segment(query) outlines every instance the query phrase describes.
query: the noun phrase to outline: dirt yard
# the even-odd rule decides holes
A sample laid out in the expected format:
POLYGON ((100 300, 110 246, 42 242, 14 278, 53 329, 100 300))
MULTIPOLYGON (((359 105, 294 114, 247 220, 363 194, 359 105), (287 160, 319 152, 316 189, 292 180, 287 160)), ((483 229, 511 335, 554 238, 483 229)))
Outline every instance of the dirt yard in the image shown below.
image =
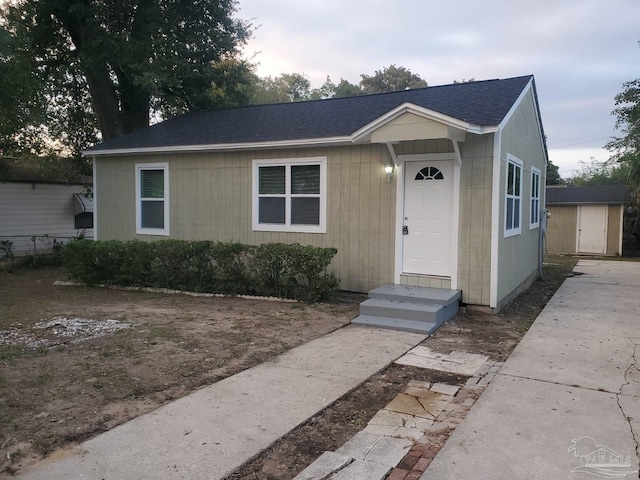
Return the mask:
MULTIPOLYGON (((311 305, 235 298, 208 298, 155 294, 84 287, 54 286, 53 281, 66 279, 63 273, 55 269, 0 272, 0 476, 12 473, 61 447, 73 445, 166 403, 343 326, 358 314, 358 295, 336 304, 311 305)), ((412 367, 390 366, 291 433, 230 477, 236 479, 290 479, 324 451, 336 448, 367 424, 370 418, 412 380, 442 381, 462 384, 466 378, 412 367)), ((540 281, 497 316, 466 310, 423 343, 439 351, 459 350, 490 355, 493 360, 503 361, 576 262, 569 257, 552 257, 545 269, 545 281, 540 281)))

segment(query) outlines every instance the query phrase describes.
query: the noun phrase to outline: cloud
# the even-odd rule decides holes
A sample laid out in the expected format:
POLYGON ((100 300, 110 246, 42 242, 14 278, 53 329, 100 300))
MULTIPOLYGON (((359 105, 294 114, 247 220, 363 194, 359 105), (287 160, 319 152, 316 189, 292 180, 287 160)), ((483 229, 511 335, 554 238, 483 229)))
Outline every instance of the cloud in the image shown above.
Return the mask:
POLYGON ((543 121, 549 140, 561 144, 577 138, 587 137, 577 148, 589 148, 600 156, 600 148, 613 134, 614 119, 610 113, 614 106, 614 96, 622 89, 622 83, 638 77, 637 66, 640 62, 637 21, 640 16, 640 3, 636 0, 539 0, 535 3, 509 0, 464 1, 446 4, 428 0, 405 0, 393 4, 380 0, 270 0, 240 0, 240 17, 255 17, 254 24, 261 24, 248 48, 248 54, 260 50, 258 74, 263 75, 297 72, 306 74, 314 86, 319 86, 329 74, 335 82, 342 77, 357 84, 361 74, 369 74, 391 64, 405 67, 420 75, 431 85, 445 84, 456 80, 501 78, 530 74, 535 75, 543 121))

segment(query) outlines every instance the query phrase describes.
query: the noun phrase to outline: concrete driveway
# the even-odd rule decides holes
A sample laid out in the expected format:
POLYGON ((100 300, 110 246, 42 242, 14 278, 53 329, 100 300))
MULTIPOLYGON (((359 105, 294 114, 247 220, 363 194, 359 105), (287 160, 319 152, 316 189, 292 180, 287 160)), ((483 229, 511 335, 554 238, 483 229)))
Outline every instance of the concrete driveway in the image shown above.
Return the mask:
POLYGON ((576 276, 568 278, 539 316, 498 374, 439 453, 421 478, 437 480, 470 478, 479 479, 537 479, 638 478, 640 429, 640 375, 637 355, 640 344, 640 263, 631 262, 581 260, 574 270, 576 276))

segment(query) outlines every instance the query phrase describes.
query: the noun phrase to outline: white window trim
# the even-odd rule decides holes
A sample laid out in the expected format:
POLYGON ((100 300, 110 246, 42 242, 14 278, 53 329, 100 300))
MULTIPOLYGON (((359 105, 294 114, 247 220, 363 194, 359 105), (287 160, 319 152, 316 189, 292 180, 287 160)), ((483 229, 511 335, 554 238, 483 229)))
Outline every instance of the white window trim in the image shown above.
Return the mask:
POLYGON ((529 216, 529 229, 532 230, 540 227, 540 205, 541 187, 541 183, 542 177, 541 170, 533 166, 531 168, 531 188, 533 185, 533 179, 536 174, 538 178, 537 191, 538 192, 534 192, 532 188, 530 194, 529 209, 530 207, 529 216), (537 193, 537 204, 538 203, 536 216, 537 220, 536 222, 531 222, 531 217, 533 206, 533 201, 536 197, 534 197, 534 193, 537 193))
POLYGON ((521 234, 523 221, 522 216, 522 201, 523 193, 522 189, 523 171, 524 173, 523 165, 523 161, 510 154, 507 154, 507 160, 505 172, 504 208, 504 238, 515 236, 521 234), (520 195, 518 196, 507 194, 508 190, 508 169, 510 163, 515 165, 518 168, 520 168, 520 184, 519 189, 520 195), (509 229, 507 227, 507 217, 508 201, 509 197, 514 199, 519 198, 519 216, 520 222, 518 227, 509 229))
POLYGON ((169 210, 170 205, 169 200, 169 167, 168 163, 144 163, 135 165, 136 217, 136 233, 143 235, 155 235, 170 236, 170 231, 169 221, 170 217, 169 210), (144 170, 164 170, 164 229, 148 228, 143 228, 141 224, 142 223, 141 214, 141 195, 140 172, 144 170))
MULTIPOLYGON (((252 227, 253 231, 289 232, 300 233, 326 233, 327 177, 327 157, 310 157, 303 158, 261 159, 252 161, 252 227), (290 225, 291 193, 286 193, 286 205, 285 224, 263 224, 259 223, 259 180, 258 175, 260 166, 286 166, 288 172, 291 166, 302 165, 310 165, 308 164, 320 165, 320 202, 319 225, 290 225)), ((288 173, 286 191, 290 191, 290 181, 288 173)))

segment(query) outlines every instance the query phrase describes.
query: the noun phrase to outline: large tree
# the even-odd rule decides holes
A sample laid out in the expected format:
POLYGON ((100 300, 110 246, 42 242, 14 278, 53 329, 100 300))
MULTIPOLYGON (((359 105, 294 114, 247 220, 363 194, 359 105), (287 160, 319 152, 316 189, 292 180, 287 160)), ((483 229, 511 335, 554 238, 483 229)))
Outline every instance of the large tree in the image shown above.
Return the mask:
POLYGON ((547 164, 546 173, 546 185, 555 185, 563 183, 563 182, 559 173, 559 167, 554 164, 550 159, 547 164))
MULTIPOLYGON (((35 62, 32 74, 42 79, 46 88, 42 93, 56 108, 63 123, 83 122, 94 117, 103 139, 110 139, 148 125, 152 107, 158 108, 162 117, 190 109, 237 103, 237 95, 231 99, 219 94, 229 82, 233 88, 239 78, 245 78, 250 66, 240 62, 227 62, 236 56, 250 34, 250 26, 234 17, 237 5, 234 0, 19 0, 3 6, 0 13, 5 29, 11 36, 11 42, 35 62), (216 68, 220 63, 234 67, 231 75, 227 70, 216 68)), ((60 133, 69 134, 73 129, 61 125, 60 133)), ((85 143, 87 138, 68 139, 85 143)))
POLYGON ((262 78, 255 76, 253 82, 251 103, 255 104, 288 102, 345 97, 388 92, 428 86, 426 82, 418 75, 403 67, 392 65, 376 71, 372 76, 361 74, 361 81, 357 84, 353 84, 342 78, 336 86, 328 75, 325 81, 319 88, 311 88, 310 80, 302 73, 283 74, 273 77, 269 76, 262 78))
POLYGON ((365 94, 380 93, 424 87, 428 86, 427 82, 422 79, 419 75, 413 73, 404 67, 397 67, 393 64, 388 67, 385 67, 381 70, 377 70, 371 77, 362 73, 361 78, 360 87, 365 94))
POLYGON ((619 165, 626 169, 628 182, 634 188, 638 213, 633 233, 640 242, 640 121, 640 78, 635 80, 624 83, 622 92, 615 96, 615 108, 612 113, 616 116, 616 128, 623 134, 614 138, 604 146, 612 153, 612 160, 617 161, 619 165))

